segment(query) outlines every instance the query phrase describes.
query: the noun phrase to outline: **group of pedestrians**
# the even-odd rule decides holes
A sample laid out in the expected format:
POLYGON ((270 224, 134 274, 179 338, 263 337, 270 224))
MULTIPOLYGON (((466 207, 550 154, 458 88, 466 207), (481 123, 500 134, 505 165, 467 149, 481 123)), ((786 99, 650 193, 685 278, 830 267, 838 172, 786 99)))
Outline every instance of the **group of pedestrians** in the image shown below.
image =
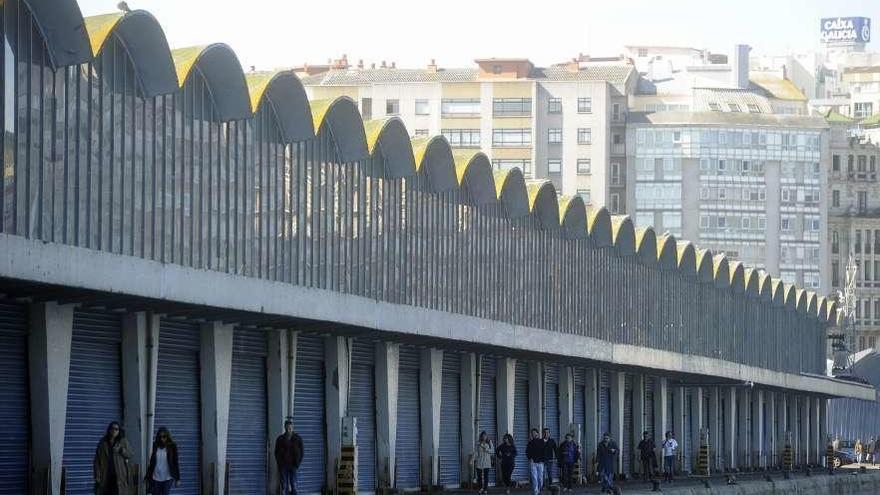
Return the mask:
MULTIPOLYGON (((869 463, 873 466, 876 464, 877 458, 880 453, 880 441, 878 441, 872 436, 867 443, 863 443, 861 439, 857 439, 853 449, 858 464, 869 463)), ((836 451, 839 447, 835 447, 836 451)))
MULTIPOLYGON (((641 472, 644 480, 651 480, 657 468, 656 449, 656 444, 649 431, 643 431, 643 438, 639 443, 637 447, 641 466, 641 472)), ((678 443, 674 436, 673 432, 667 431, 661 444, 661 448, 663 456, 663 469, 664 479, 668 484, 674 480, 675 460, 679 447, 678 443)))

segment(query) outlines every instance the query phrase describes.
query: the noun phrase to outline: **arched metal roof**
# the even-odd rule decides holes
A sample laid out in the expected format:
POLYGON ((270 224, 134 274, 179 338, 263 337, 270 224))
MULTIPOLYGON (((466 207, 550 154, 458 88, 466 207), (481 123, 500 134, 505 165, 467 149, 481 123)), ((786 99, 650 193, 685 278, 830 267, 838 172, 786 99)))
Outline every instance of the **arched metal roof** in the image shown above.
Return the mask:
POLYGON ((587 206, 587 228, 591 242, 594 246, 601 247, 610 247, 613 243, 613 237, 612 232, 611 217, 608 211, 605 207, 601 207, 587 206))
POLYGON ((807 315, 813 318, 818 318, 817 312, 818 296, 815 292, 807 290, 807 315))
POLYGON ((658 237, 657 242, 657 250, 656 254, 658 263, 661 269, 671 270, 679 267, 678 263, 677 246, 675 237, 671 234, 666 233, 658 237))
POLYGON ((786 308, 793 311, 796 311, 797 307, 796 293, 797 289, 794 285, 788 283, 784 283, 783 285, 784 303, 786 308))
POLYGON ((730 261, 729 264, 730 287, 734 293, 740 294, 745 292, 744 271, 743 264, 738 261, 730 261))
POLYGON ((128 54, 135 69, 134 73, 140 82, 140 88, 144 96, 148 98, 160 95, 174 93, 178 88, 177 75, 165 34, 157 20, 147 11, 137 10, 126 13, 115 13, 89 17, 84 20, 85 27, 88 33, 92 54, 97 58, 110 38, 114 36, 121 42, 128 54))
POLYGON ((635 249, 639 260, 644 264, 651 266, 657 265, 657 255, 658 251, 656 234, 651 226, 645 227, 635 227, 635 249))
POLYGON ((636 254, 635 235, 634 227, 632 221, 629 216, 623 215, 613 215, 611 218, 611 228, 613 245, 620 255, 627 256, 636 254))
POLYGON ((563 233, 567 238, 588 239, 588 231, 587 210, 582 198, 578 195, 573 197, 567 196, 560 196, 558 199, 560 220, 563 233))
POLYGON ((808 305, 808 297, 806 289, 797 288, 796 291, 796 308, 797 312, 804 315, 807 313, 808 305))
POLYGON ((246 80, 249 92, 252 112, 256 113, 262 105, 271 105, 277 118, 282 136, 285 142, 295 142, 307 140, 313 138, 315 134, 310 105, 304 89, 299 79, 292 71, 285 70, 272 72, 253 72, 246 75, 246 80))
POLYGON ((772 281, 772 302, 774 306, 780 307, 785 305, 786 290, 784 282, 780 279, 773 278, 772 281))
POLYGON ((454 153, 456 174, 459 186, 467 191, 474 202, 479 205, 488 204, 497 200, 492 169, 489 161, 485 154, 479 151, 456 150, 454 153))
POLYGON ((745 268, 743 272, 744 278, 744 287, 746 296, 751 297, 758 297, 759 293, 759 274, 757 270, 750 268, 745 268))
POLYGON ((444 136, 434 136, 429 138, 415 138, 411 140, 414 154, 414 159, 417 171, 425 174, 432 189, 437 192, 448 191, 458 186, 453 150, 444 136))
POLYGON ((387 177, 394 179, 414 176, 416 172, 414 154, 408 133, 401 119, 397 117, 392 117, 364 122, 364 129, 368 150, 371 156, 375 156, 375 151, 377 147, 381 150, 381 154, 385 161, 385 172, 387 177))
POLYGON ((517 168, 502 169, 493 171, 496 196, 501 203, 510 218, 519 218, 529 214, 529 200, 525 182, 521 171, 517 168))
POLYGON ((560 225, 559 210, 556 191, 551 181, 544 180, 542 181, 528 181, 526 185, 528 195, 530 211, 536 215, 544 229, 553 230, 558 229, 560 225))
POLYGON ((698 280, 704 283, 710 284, 714 284, 715 280, 715 269, 713 253, 708 249, 703 249, 695 248, 695 255, 696 269, 698 280))
POLYGON ((688 241, 677 241, 676 246, 676 263, 679 270, 684 276, 691 278, 697 278, 697 265, 696 250, 692 243, 688 241))
POLYGON ((830 324, 837 324, 838 310, 838 303, 832 300, 828 300, 827 308, 826 321, 830 324))
POLYGON ((772 278, 769 274, 763 273, 759 273, 758 278, 758 292, 761 299, 768 302, 772 302, 773 295, 773 291, 772 278))
POLYGON ((715 286, 718 288, 729 288, 731 282, 729 262, 727 258, 724 254, 716 254, 713 259, 713 270, 715 286))
POLYGON ((827 322, 828 299, 824 296, 819 296, 817 300, 817 309, 816 316, 819 320, 823 322, 827 322))
POLYGON ((345 96, 330 100, 320 100, 310 101, 313 123, 316 134, 320 133, 325 124, 331 134, 340 154, 340 161, 348 163, 369 158, 369 152, 366 141, 364 127, 355 103, 349 98, 345 96))
MULTIPOLYGON (((52 67, 57 69, 72 65, 86 63, 92 59, 92 54, 88 37, 77 1, 73 0, 23 0, 31 11, 34 20, 44 40, 52 67)), ((9 3, 7 7, 14 7, 16 3, 9 3)))
POLYGON ((245 119, 253 116, 249 94, 243 71, 237 57, 230 47, 222 43, 176 49, 171 52, 177 75, 178 83, 181 88, 185 85, 194 69, 201 72, 210 88, 219 116, 222 121, 245 119))

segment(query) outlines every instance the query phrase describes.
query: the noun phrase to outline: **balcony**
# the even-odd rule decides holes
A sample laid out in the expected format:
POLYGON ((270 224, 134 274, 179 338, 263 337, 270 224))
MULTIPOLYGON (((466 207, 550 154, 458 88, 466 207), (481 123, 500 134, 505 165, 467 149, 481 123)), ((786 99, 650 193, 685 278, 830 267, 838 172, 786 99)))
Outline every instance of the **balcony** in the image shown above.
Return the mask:
POLYGON ((623 156, 625 155, 625 144, 612 144, 611 147, 611 153, 612 155, 623 156))

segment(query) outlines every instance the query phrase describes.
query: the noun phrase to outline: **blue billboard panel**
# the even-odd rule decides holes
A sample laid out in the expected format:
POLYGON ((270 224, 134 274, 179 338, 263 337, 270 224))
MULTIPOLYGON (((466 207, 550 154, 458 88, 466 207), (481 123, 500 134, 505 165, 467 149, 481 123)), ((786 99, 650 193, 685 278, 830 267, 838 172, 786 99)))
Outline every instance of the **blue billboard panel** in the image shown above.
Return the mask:
POLYGON ((820 24, 821 40, 826 43, 866 43, 870 41, 870 18, 864 17, 838 17, 834 18, 822 18, 820 24))

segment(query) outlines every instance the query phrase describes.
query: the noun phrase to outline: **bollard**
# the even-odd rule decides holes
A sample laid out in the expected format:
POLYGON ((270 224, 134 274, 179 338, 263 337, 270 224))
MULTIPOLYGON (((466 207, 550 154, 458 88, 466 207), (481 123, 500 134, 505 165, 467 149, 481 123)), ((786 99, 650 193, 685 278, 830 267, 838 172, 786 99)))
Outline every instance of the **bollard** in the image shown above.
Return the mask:
POLYGON ((783 471, 788 472, 792 471, 793 465, 792 435, 791 431, 785 431, 785 443, 783 453, 783 471))
POLYGON ((829 475, 834 475, 834 447, 830 437, 827 439, 826 450, 826 463, 829 475))
POLYGON ((708 429, 700 429, 700 443, 696 470, 698 474, 708 476, 710 475, 709 464, 709 456, 708 433, 708 429))

